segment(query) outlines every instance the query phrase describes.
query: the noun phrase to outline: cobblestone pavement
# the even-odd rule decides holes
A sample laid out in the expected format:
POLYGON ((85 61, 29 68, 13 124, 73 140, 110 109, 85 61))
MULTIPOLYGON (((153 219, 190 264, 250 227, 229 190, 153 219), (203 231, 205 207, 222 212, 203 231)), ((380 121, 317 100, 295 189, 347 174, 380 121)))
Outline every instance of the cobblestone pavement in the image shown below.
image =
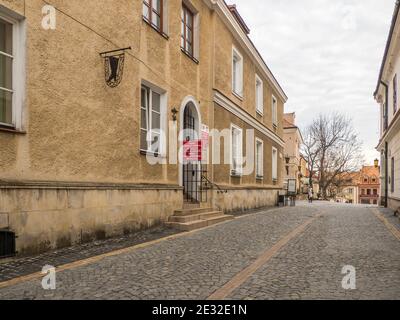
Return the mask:
MULTIPOLYGON (((292 231, 322 212, 322 217, 316 219, 306 230, 285 246, 263 266, 227 297, 233 299, 360 299, 379 298, 400 299, 400 243, 376 217, 369 208, 344 206, 317 203, 312 205, 299 203, 298 207, 271 210, 241 217, 229 222, 118 255, 105 258, 97 262, 57 273, 57 290, 47 292, 41 288, 41 279, 32 280, 0 289, 0 299, 205 299, 229 282, 267 250, 271 248, 292 231), (343 276, 341 272, 344 265, 353 265, 357 272, 357 290, 345 291, 341 286, 343 276)), ((43 266, 49 262, 42 261, 43 266)))
POLYGON ((161 226, 157 226, 152 228, 120 237, 105 240, 97 241, 58 250, 31 257, 14 258, 0 263, 0 282, 1 282, 40 271, 45 264, 56 267, 84 259, 122 249, 164 237, 179 233, 179 231, 161 226))

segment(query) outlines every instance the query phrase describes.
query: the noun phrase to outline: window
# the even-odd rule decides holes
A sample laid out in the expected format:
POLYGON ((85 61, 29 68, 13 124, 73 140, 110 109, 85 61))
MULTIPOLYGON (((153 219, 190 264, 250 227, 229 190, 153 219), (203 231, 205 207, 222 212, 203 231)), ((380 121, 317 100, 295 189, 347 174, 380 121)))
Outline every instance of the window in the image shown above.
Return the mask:
POLYGON ((0 18, 0 124, 7 125, 12 125, 13 123, 13 87, 13 65, 14 61, 13 50, 13 25, 10 23, 0 18))
POLYGON ((362 189, 361 192, 362 195, 365 195, 365 189, 362 189))
POLYGON ((397 73, 394 77, 393 82, 393 113, 396 113, 397 109, 397 84, 398 86, 397 81, 397 73))
POLYGON ((150 88, 148 86, 142 85, 141 92, 141 122, 140 147, 141 151, 152 153, 157 156, 160 154, 164 155, 164 149, 162 132, 163 126, 163 114, 165 111, 165 105, 164 101, 165 95, 150 88))
POLYGON ((263 82, 256 74, 256 93, 255 97, 256 101, 256 111, 260 114, 262 115, 264 111, 264 106, 263 87, 263 82))
POLYGON ((24 75, 25 61, 25 25, 24 18, 13 12, 11 17, 8 13, 4 14, 0 5, 0 126, 18 130, 22 130, 22 111, 25 89, 25 79, 24 75))
POLYGON ((181 24, 181 47, 183 51, 184 51, 192 57, 194 57, 194 15, 191 10, 190 10, 184 5, 182 5, 181 24))
POLYGON ((272 97, 272 115, 273 125, 276 126, 278 125, 278 119, 277 100, 273 95, 272 97))
POLYGON ((272 177, 273 181, 277 181, 278 179, 278 152, 276 148, 272 148, 272 177))
POLYGON ((239 128, 233 125, 231 127, 231 143, 232 165, 231 169, 233 177, 234 176, 239 176, 242 174, 243 156, 243 136, 242 129, 239 128))
POLYGON ((157 30, 160 32, 163 32, 163 0, 143 0, 143 18, 157 30))
POLYGON ((263 178, 264 174, 263 170, 264 154, 264 150, 263 141, 259 139, 256 139, 256 164, 256 177, 259 179, 263 178))
POLYGON ((367 189, 367 195, 370 196, 371 194, 371 189, 367 189))
POLYGON ((373 195, 376 196, 378 195, 378 190, 376 189, 373 190, 373 195))
POLYGON ((394 193, 395 191, 395 161, 394 156, 391 160, 391 192, 394 193))
POLYGON ((232 86, 233 92, 241 97, 243 96, 243 58, 238 51, 234 48, 233 47, 232 62, 232 86))

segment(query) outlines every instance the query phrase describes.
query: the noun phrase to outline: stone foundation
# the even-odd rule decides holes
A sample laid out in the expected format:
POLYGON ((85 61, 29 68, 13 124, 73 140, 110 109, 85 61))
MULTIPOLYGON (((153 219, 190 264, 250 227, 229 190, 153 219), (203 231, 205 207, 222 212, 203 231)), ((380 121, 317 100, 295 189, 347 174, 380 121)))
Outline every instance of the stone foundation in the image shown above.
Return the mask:
POLYGON ((388 198, 388 208, 392 209, 393 211, 397 211, 400 207, 400 199, 394 198, 388 198))
POLYGON ((32 184, 23 186, 19 185, 0 186, 0 228, 8 228, 17 234, 16 242, 18 254, 23 255, 36 254, 55 249, 92 241, 126 234, 165 222, 177 209, 181 209, 183 205, 182 189, 177 186, 111 185, 48 185, 44 184, 36 185, 32 184))
POLYGON ((226 193, 221 194, 214 190, 213 200, 213 204, 215 208, 226 213, 229 213, 237 211, 244 211, 270 206, 277 206, 279 190, 275 189, 253 189, 231 189, 226 193))

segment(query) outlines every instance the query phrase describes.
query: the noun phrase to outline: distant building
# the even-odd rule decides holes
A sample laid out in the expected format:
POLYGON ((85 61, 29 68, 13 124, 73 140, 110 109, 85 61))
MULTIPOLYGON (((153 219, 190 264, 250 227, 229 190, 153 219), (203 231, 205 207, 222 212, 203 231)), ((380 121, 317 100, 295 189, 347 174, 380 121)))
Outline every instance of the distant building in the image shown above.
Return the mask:
POLYGON ((358 204, 360 200, 359 197, 359 182, 360 172, 352 172, 350 173, 345 173, 342 179, 341 186, 338 190, 336 200, 343 203, 354 204, 358 204))
POLYGON ((283 125, 284 132, 283 135, 285 143, 284 152, 284 175, 283 173, 285 187, 287 185, 289 180, 296 180, 297 192, 299 193, 301 192, 302 182, 301 172, 302 168, 300 150, 303 143, 302 135, 300 130, 296 124, 296 117, 295 113, 291 113, 287 114, 284 114, 283 125))
POLYGON ((400 7, 398 0, 396 4, 391 27, 382 63, 376 90, 374 94, 376 100, 380 106, 380 140, 377 149, 381 154, 381 196, 381 204, 396 210, 400 207, 400 120, 398 92, 398 76, 400 73, 400 53, 399 49, 400 41, 399 35, 400 29, 399 9, 400 7))
POLYGON ((373 166, 364 166, 360 172, 358 188, 359 192, 359 204, 365 204, 378 205, 380 197, 380 183, 379 174, 380 168, 373 166))
POLYGON ((363 166, 361 170, 357 172, 344 173, 341 177, 338 178, 338 186, 336 189, 336 201, 344 203, 355 204, 362 204, 377 205, 379 204, 380 190, 379 167, 371 166, 363 166))

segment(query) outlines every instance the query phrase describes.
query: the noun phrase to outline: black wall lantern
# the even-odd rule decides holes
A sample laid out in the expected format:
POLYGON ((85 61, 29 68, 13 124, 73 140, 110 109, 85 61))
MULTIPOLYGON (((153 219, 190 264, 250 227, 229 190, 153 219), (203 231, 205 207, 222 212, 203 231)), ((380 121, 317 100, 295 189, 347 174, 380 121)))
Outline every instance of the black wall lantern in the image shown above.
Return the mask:
POLYGON ((177 118, 178 110, 175 108, 174 107, 171 111, 172 115, 172 119, 175 123, 177 120, 177 118))
POLYGON ((124 67, 125 57, 125 51, 131 50, 131 46, 126 48, 124 48, 100 53, 100 57, 104 58, 105 74, 105 80, 108 86, 112 88, 116 87, 120 84, 122 80, 124 67))

